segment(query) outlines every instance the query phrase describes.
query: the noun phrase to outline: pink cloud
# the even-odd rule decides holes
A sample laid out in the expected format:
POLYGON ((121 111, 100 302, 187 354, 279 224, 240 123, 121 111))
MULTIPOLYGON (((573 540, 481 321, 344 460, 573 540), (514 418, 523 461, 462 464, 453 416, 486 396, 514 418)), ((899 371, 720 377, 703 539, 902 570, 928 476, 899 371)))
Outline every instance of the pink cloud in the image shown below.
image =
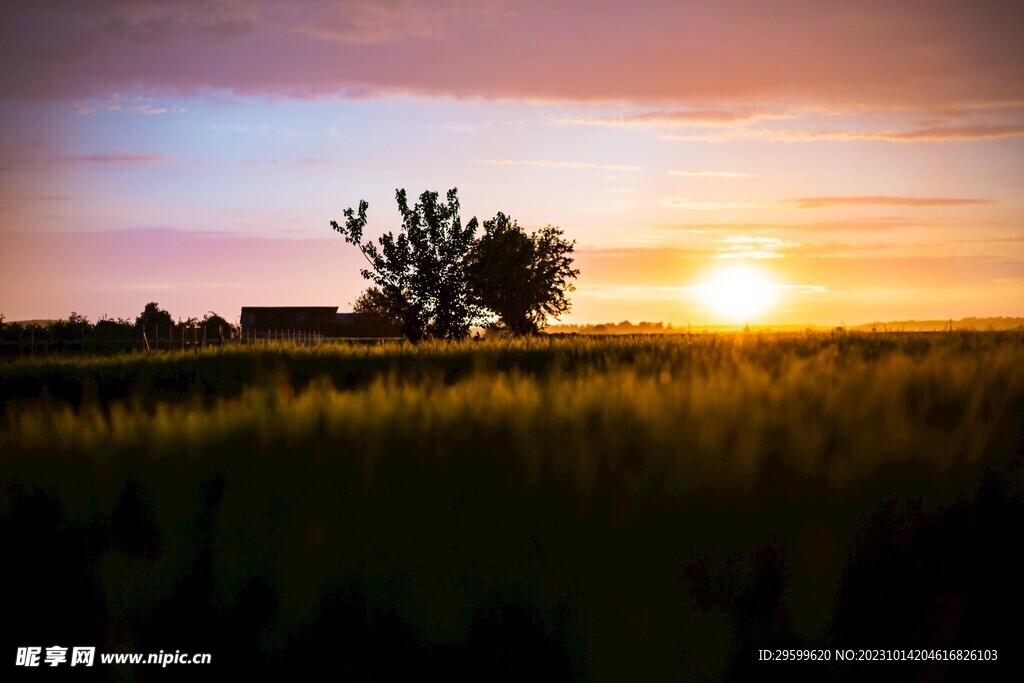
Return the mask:
POLYGON ((914 142, 947 142, 989 140, 1007 138, 1024 137, 1024 125, 970 125, 966 126, 930 127, 902 131, 898 130, 876 132, 866 131, 763 129, 735 129, 713 133, 671 134, 662 136, 666 139, 688 142, 728 142, 749 140, 754 141, 777 142, 855 141, 914 142))
POLYGON ((210 90, 270 96, 343 96, 347 92, 408 92, 428 95, 642 103, 652 107, 684 102, 734 101, 941 105, 948 104, 1024 100, 1024 43, 1015 34, 1024 21, 1024 4, 907 0, 894 12, 890 2, 829 3, 729 0, 713 3, 593 0, 493 2, 399 0, 385 4, 365 0, 292 2, 157 0, 142 3, 14 0, 6 5, 0 33, 0 98, 81 98, 138 87, 145 91, 183 93, 210 90))
POLYGON ((512 165, 520 165, 559 168, 589 169, 600 170, 633 171, 643 170, 642 166, 575 161, 527 160, 491 159, 480 162, 484 164, 505 166, 512 165))
POLYGON ((750 178, 750 174, 738 172, 726 171, 687 170, 669 170, 667 173, 674 176, 693 177, 708 177, 731 178, 750 178))
POLYGON ((181 161, 176 157, 152 154, 135 154, 101 153, 102 154, 80 155, 76 155, 60 157, 56 160, 63 162, 77 162, 100 163, 106 164, 115 163, 155 163, 181 161))

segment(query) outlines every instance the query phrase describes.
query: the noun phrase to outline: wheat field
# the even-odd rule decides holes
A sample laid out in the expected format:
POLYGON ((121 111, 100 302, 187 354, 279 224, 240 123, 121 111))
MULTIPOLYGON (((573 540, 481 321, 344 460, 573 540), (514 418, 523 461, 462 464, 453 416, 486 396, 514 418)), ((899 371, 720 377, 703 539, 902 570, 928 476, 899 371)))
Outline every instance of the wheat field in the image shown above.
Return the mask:
MULTIPOLYGON (((378 680, 437 671, 453 678, 576 680, 744 680, 765 670, 755 662, 758 648, 959 647, 1016 647, 1001 619, 1024 608, 1015 551, 1024 499, 1020 438, 1024 408, 1024 335, 958 332, 938 334, 747 334, 294 347, 282 345, 90 358, 43 357, 0 364, 0 482, 0 532, 9 597, 5 627, 20 640, 63 639, 121 651, 178 648, 215 654, 209 672, 313 666, 326 655, 342 679, 378 680)), ((867 669, 820 662, 817 674, 860 681, 867 669)))

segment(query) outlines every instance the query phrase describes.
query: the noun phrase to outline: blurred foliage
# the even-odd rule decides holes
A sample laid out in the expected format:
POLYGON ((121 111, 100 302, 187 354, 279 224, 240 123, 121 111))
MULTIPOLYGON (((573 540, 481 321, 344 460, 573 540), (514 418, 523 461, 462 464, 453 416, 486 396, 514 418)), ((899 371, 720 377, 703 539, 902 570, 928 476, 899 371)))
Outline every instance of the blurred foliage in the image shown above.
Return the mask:
MULTIPOLYGON (((265 347, 75 359, 24 359, 0 365, 4 420, 0 429, 0 544, 21 550, 6 566, 8 636, 29 644, 80 638, 108 650, 214 652, 213 676, 227 671, 316 668, 326 647, 343 677, 370 680, 413 674, 578 680, 748 680, 759 674, 758 647, 985 647, 1010 658, 1017 639, 1002 617, 1024 610, 1014 539, 1024 506, 1024 479, 1020 440, 1024 418, 1024 336, 1017 333, 907 335, 698 335, 674 338, 530 339, 501 342, 265 347)), ((800 663, 817 678, 861 680, 865 670, 846 665, 800 663)), ((894 667, 908 678, 928 679, 935 662, 894 667)))

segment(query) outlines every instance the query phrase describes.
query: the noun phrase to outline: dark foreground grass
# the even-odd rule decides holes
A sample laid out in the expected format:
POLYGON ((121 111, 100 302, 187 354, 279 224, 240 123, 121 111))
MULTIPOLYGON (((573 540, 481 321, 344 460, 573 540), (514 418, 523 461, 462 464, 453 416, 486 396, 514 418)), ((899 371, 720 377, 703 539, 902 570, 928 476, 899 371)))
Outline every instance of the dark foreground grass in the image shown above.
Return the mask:
MULTIPOLYGON (((0 368, 5 414, 0 433, 0 533, 7 598, 2 640, 12 663, 17 645, 96 645, 99 651, 212 652, 215 666, 186 672, 192 677, 324 666, 341 680, 386 680, 439 673, 449 679, 636 680, 747 680, 778 672, 787 678, 987 680, 1019 661, 1019 630, 1010 626, 1024 611, 1017 549, 1024 502, 1021 437, 1024 414, 1024 339, 1017 334, 961 334, 897 336, 745 336, 299 349, 232 350, 195 356, 154 354, 99 359, 23 361, 0 368), (758 664, 759 648, 997 648, 1003 664, 758 664)), ((94 676, 146 680, 158 671, 100 666, 94 676)))

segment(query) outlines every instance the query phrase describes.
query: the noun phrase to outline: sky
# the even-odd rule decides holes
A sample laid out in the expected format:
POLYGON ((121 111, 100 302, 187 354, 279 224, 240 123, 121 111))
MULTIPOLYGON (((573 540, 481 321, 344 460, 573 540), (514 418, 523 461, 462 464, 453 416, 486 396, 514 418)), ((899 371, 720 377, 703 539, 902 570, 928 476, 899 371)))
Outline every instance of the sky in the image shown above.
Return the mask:
POLYGON ((246 0, 6 0, 0 25, 0 314, 11 320, 85 316, 133 318, 152 300, 181 319, 213 311, 237 321, 241 305, 337 305, 344 312, 364 288, 361 255, 328 226, 363 198, 369 202, 368 238, 400 227, 395 193, 458 190, 463 220, 505 212, 529 230, 557 224, 576 245, 577 287, 565 323, 658 321, 697 324, 855 324, 870 321, 1024 315, 1024 40, 1024 3, 903 0, 899 2, 511 0, 312 0, 305 2, 246 0))

